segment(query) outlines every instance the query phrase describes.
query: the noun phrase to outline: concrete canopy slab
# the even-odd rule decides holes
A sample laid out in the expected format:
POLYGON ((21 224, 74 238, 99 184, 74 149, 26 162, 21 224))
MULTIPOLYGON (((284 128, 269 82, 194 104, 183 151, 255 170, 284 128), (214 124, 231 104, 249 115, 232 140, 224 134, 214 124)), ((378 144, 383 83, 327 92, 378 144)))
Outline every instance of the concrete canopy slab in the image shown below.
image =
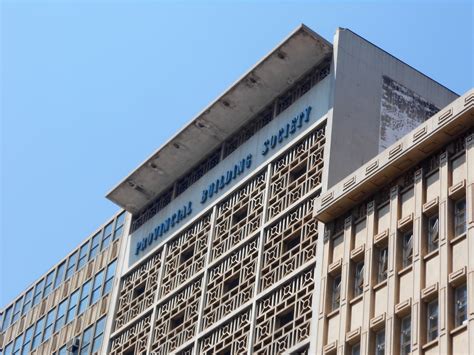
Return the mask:
POLYGON ((128 176, 110 191, 105 197, 133 214, 139 212, 192 167, 200 161, 239 128, 267 106, 269 102, 279 95, 306 72, 332 52, 332 45, 323 38, 304 25, 300 25, 295 31, 244 75, 226 91, 193 119, 173 137, 155 152, 128 176))

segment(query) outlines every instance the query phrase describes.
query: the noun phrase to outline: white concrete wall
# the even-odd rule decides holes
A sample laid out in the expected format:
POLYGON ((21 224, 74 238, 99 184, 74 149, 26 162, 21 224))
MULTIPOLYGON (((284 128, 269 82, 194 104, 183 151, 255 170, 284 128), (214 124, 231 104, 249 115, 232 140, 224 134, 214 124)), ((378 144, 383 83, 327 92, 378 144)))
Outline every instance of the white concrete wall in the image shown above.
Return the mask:
POLYGON ((332 120, 330 126, 332 130, 329 137, 330 153, 331 158, 329 162, 327 176, 328 187, 332 186, 349 174, 378 154, 381 146, 380 135, 380 123, 383 76, 387 76, 440 109, 444 107, 458 97, 456 94, 352 32, 346 29, 338 29, 334 38, 334 68, 335 84, 334 88, 332 120))

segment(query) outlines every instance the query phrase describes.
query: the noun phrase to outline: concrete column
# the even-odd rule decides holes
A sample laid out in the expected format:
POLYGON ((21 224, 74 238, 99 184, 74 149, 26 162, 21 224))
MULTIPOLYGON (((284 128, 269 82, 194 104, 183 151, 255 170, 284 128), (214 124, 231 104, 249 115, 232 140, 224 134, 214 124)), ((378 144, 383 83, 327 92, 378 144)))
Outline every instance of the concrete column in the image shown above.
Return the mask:
POLYGON ((398 230, 398 221, 400 217, 400 199, 399 186, 396 186, 391 189, 390 196, 390 223, 388 245, 387 295, 387 307, 385 333, 385 354, 388 355, 394 354, 395 344, 394 329, 395 313, 394 315, 395 300, 398 292, 397 283, 398 276, 397 271, 396 264, 398 252, 397 244, 398 230))
POLYGON ((474 134, 470 134, 466 139, 466 172, 467 170, 466 183, 467 221, 467 236, 468 254, 467 277, 468 320, 468 340, 469 338, 467 353, 471 354, 474 353, 474 301, 473 303, 474 297, 474 134))
POLYGON ((439 170, 440 182, 439 225, 439 283, 438 304, 439 352, 445 354, 450 353, 450 344, 448 326, 448 318, 451 303, 447 299, 450 293, 448 278, 451 263, 449 238, 450 234, 450 229, 449 227, 451 204, 449 200, 448 191, 450 184, 450 178, 448 152, 443 152, 440 156, 440 166, 439 170))
POLYGON ((367 232, 365 245, 366 245, 364 261, 364 294, 363 299, 364 305, 363 310, 364 310, 360 340, 360 354, 369 354, 370 320, 373 315, 372 308, 373 310, 374 294, 372 290, 373 284, 373 280, 372 276, 373 272, 373 240, 376 233, 375 202, 376 201, 370 201, 367 206, 367 220, 366 224, 367 232))
POLYGON ((411 350, 413 355, 421 354, 420 333, 421 324, 420 323, 421 291, 423 287, 423 281, 424 276, 422 272, 423 253, 422 252, 422 238, 424 237, 423 228, 423 204, 425 199, 424 189, 425 191, 423 171, 424 170, 420 169, 415 172, 414 189, 415 203, 413 225, 413 261, 412 265, 413 281, 413 293, 411 313, 411 350))
POLYGON ((319 354, 323 354, 323 348, 325 344, 327 336, 327 322, 325 318, 326 311, 328 307, 327 302, 329 302, 329 291, 330 285, 328 285, 328 268, 331 262, 330 257, 331 240, 332 236, 330 230, 326 224, 326 229, 324 233, 323 242, 323 255, 322 259, 317 261, 317 262, 321 263, 321 271, 320 278, 321 276, 320 289, 318 311, 318 324, 316 346, 317 351, 315 353, 319 354))
POLYGON ((340 342, 338 346, 337 354, 342 355, 346 355, 346 345, 345 340, 347 330, 348 332, 349 316, 349 299, 351 283, 350 282, 350 262, 351 264, 350 254, 352 246, 353 232, 353 219, 351 215, 345 219, 344 228, 344 243, 343 241, 344 248, 343 261, 341 271, 341 292, 339 312, 339 338, 340 342))

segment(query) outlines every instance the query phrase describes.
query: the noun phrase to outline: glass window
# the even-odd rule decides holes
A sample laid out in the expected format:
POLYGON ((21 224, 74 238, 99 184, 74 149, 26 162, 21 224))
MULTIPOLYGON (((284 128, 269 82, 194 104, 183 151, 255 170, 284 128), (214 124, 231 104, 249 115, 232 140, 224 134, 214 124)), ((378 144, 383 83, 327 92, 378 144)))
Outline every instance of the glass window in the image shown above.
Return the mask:
POLYGON ((78 253, 77 251, 68 258, 68 264, 65 277, 65 280, 67 280, 73 275, 75 271, 78 253))
POLYGON ((91 300, 90 305, 94 304, 98 301, 101 296, 101 288, 104 276, 104 270, 103 270, 96 274, 96 275, 94 279, 92 291, 91 296, 91 300))
POLYGON ((80 352, 80 354, 89 354, 89 349, 91 341, 93 327, 91 326, 85 330, 82 336, 80 352))
POLYGON ((94 353, 99 351, 103 340, 103 335, 105 326, 105 322, 106 318, 102 317, 96 324, 95 333, 92 345, 91 352, 92 353, 94 353))
POLYGON ((113 262, 109 264, 107 268, 105 281, 103 291, 103 295, 105 295, 109 293, 112 287, 113 281, 115 274, 116 265, 116 261, 113 261, 113 262))
POLYGON ((63 262, 58 266, 54 283, 54 289, 56 289, 62 282, 64 277, 66 262, 63 262))
POLYGON ((68 347, 64 346, 63 347, 59 349, 57 355, 68 355, 67 348, 68 347))
POLYGON ((39 345, 41 342, 41 338, 44 322, 44 317, 39 320, 36 323, 35 329, 32 341, 32 350, 36 349, 39 345))
POLYGON ((413 234, 414 233, 411 232, 404 234, 402 240, 402 267, 406 267, 412 264, 413 250, 413 234))
POLYGON ((16 301, 15 304, 13 311, 12 320, 11 322, 12 324, 18 320, 21 314, 22 304, 23 299, 22 297, 16 301))
POLYGON ((356 343, 358 344, 354 344, 351 349, 351 355, 360 355, 360 343, 356 343))
POLYGON ((89 305, 89 298, 91 287, 91 280, 89 280, 83 285, 79 304, 78 315, 82 314, 88 307, 89 305))
POLYGON ((123 232, 123 226, 125 218, 125 212, 124 212, 118 216, 116 220, 114 235, 114 237, 113 239, 115 240, 121 237, 123 232))
POLYGON ((459 236, 462 234, 466 232, 466 202, 465 198, 455 202, 454 211, 454 219, 455 237, 459 236))
POLYGON ((433 215, 435 216, 431 216, 428 220, 428 234, 427 232, 428 240, 428 252, 434 251, 438 248, 439 232, 439 219, 438 215, 433 215))
POLYGON ((411 316, 407 316, 401 320, 400 342, 400 353, 403 355, 409 355, 411 351, 411 316))
POLYGON ((23 334, 22 334, 17 337, 16 338, 14 343, 13 352, 12 350, 12 355, 19 355, 20 353, 21 348, 23 341, 23 334))
POLYGON ((5 312, 4 318, 3 319, 2 330, 4 330, 10 326, 10 322, 12 313, 13 312, 13 308, 11 305, 5 312))
POLYGON ((37 284, 36 284, 34 293, 33 302, 33 306, 37 304, 38 304, 41 299, 41 297, 44 285, 44 279, 37 284))
POLYGON ((75 318, 76 312, 77 304, 79 297, 79 289, 72 294, 71 295, 69 302, 69 304, 66 319, 66 324, 67 324, 75 318))
POLYGON ((30 354, 29 353, 30 348, 31 344, 31 341, 33 333, 33 330, 34 326, 32 326, 26 330, 24 337, 22 352, 22 355, 30 354))
POLYGON ((106 249, 109 245, 111 240, 112 232, 112 222, 108 224, 104 229, 103 239, 101 249, 102 250, 106 249))
POLYGON ((13 346, 13 342, 10 343, 5 347, 4 352, 3 354, 6 355, 11 355, 12 353, 13 346))
POLYGON ((91 242, 91 249, 89 255, 89 260, 93 259, 97 254, 98 254, 101 240, 101 232, 98 233, 92 237, 91 242))
POLYGON ((333 280, 332 297, 332 310, 339 308, 340 300, 341 277, 340 275, 339 275, 337 276, 335 276, 333 280))
POLYGON ((467 323, 467 288, 465 283, 464 285, 458 286, 455 290, 455 327, 460 326, 467 323))
POLYGON ((22 311, 22 314, 25 314, 30 310, 32 302, 33 292, 33 288, 29 289, 25 295, 22 311))
POLYGON ((78 266, 78 270, 82 269, 82 267, 86 264, 87 260, 88 253, 89 247, 89 242, 85 243, 80 249, 79 255, 78 266))
POLYGON ((354 297, 358 296, 358 295, 362 294, 363 290, 364 278, 364 263, 362 262, 358 262, 355 267, 354 282, 354 297))
POLYGON ((377 278, 377 282, 379 283, 385 280, 386 280, 387 276, 388 252, 388 248, 386 247, 382 249, 379 249, 378 254, 378 265, 377 278))
POLYGON ((378 355, 384 355, 385 353, 385 331, 384 329, 376 333, 375 344, 375 354, 378 355))
POLYGON ((429 342, 437 338, 438 336, 438 301, 434 300, 427 305, 427 341, 429 342))
POLYGON ((58 330, 61 329, 64 324, 65 319, 65 315, 67 304, 67 299, 65 300, 59 304, 57 311, 56 320, 54 328, 54 332, 60 331, 58 330))
POLYGON ((43 298, 47 297, 49 295, 53 288, 54 272, 54 270, 48 274, 46 278, 44 291, 43 294, 43 298))
POLYGON ((44 341, 48 340, 51 335, 53 330, 53 326, 55 317, 55 309, 49 311, 46 317, 46 321, 44 330, 43 335, 43 341, 44 341))

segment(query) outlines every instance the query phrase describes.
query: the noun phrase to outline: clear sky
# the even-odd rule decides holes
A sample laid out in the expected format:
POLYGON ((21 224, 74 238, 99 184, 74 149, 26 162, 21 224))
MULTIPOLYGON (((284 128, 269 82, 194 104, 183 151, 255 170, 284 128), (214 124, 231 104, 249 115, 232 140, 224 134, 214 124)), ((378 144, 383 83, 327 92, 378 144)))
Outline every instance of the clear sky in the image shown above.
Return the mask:
POLYGON ((300 24, 304 23, 331 42, 337 26, 348 28, 460 94, 473 87, 473 2, 345 2, 341 3, 308 1, 222 2, 104 1, 36 1, 6 0, 1 3, 1 180, 0 308, 6 304, 62 258, 119 209, 104 197, 106 193, 174 133, 221 93, 300 24))

